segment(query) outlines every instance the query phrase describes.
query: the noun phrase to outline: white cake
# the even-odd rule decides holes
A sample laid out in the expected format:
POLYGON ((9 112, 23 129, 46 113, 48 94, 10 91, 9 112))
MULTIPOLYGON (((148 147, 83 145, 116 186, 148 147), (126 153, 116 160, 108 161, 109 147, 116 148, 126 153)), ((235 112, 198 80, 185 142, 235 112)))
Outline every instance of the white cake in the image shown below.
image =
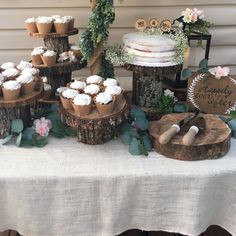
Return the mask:
POLYGON ((151 35, 147 33, 141 32, 135 32, 133 33, 129 33, 123 36, 123 41, 125 48, 128 52, 133 58, 132 64, 136 65, 152 67, 165 67, 175 65, 177 64, 174 59, 176 52, 176 42, 168 37, 167 35, 151 35))

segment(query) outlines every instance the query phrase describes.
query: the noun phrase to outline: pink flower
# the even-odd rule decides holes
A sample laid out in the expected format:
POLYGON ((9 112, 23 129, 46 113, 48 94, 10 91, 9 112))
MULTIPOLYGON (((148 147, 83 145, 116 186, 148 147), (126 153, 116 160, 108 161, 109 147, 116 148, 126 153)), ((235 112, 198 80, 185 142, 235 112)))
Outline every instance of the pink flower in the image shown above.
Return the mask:
POLYGON ((51 128, 52 128, 52 122, 50 120, 46 119, 43 117, 40 119, 36 119, 34 122, 34 126, 33 126, 37 134, 38 134, 43 137, 47 137, 51 128))
POLYGON ((193 23, 197 21, 198 20, 198 16, 195 12, 194 14, 192 14, 191 20, 193 23))
POLYGON ((210 73, 215 76, 216 79, 221 79, 221 77, 226 76, 228 76, 230 72, 230 71, 229 67, 223 67, 220 66, 213 68, 209 70, 210 73))
POLYGON ((199 19, 203 19, 204 17, 204 11, 202 10, 198 10, 197 8, 197 12, 196 12, 199 19))

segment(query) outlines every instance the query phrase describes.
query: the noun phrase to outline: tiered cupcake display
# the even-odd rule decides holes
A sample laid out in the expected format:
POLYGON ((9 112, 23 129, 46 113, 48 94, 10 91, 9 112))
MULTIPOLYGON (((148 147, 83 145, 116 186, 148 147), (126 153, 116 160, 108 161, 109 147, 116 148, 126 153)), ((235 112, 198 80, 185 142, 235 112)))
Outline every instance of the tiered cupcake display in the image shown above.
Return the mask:
POLYGON ((85 81, 81 80, 76 80, 73 82, 67 84, 67 87, 62 87, 58 89, 58 91, 61 101, 61 109, 62 119, 70 126, 77 129, 79 141, 88 144, 100 144, 111 140, 114 136, 118 127, 127 116, 128 110, 128 105, 124 93, 124 89, 120 87, 115 79, 104 79, 97 75, 93 75, 88 77, 85 81))
POLYGON ((25 61, 22 61, 17 65, 11 62, 3 63, 0 67, 0 114, 1 118, 0 123, 0 138, 4 138, 9 133, 11 125, 11 121, 17 118, 21 118, 27 126, 31 118, 29 105, 33 104, 41 97, 42 91, 42 84, 39 78, 39 70, 30 63, 25 61))
POLYGON ((38 38, 43 38, 45 46, 35 47, 31 53, 31 57, 33 65, 40 70, 40 76, 47 76, 48 83, 51 87, 52 91, 51 98, 55 98, 55 93, 58 87, 64 86, 71 81, 71 75, 72 71, 81 69, 86 66, 86 62, 81 62, 81 56, 79 48, 77 45, 69 45, 69 36, 78 34, 78 29, 74 27, 74 18, 71 16, 64 16, 54 15, 49 17, 47 16, 32 17, 27 19, 25 23, 27 30, 30 36, 38 38))

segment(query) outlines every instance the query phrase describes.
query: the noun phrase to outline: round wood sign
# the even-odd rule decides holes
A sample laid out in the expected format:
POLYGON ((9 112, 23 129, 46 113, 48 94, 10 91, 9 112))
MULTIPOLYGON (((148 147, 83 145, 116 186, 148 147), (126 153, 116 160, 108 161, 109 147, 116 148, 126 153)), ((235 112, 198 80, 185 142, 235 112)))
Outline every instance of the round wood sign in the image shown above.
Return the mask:
POLYGON ((163 20, 160 25, 160 28, 162 32, 169 32, 171 30, 172 26, 172 24, 170 20, 163 20))
POLYGON ((188 102, 193 106, 199 109, 203 112, 212 114, 223 115, 229 115, 231 111, 236 111, 236 76, 221 77, 221 79, 217 79, 209 73, 195 73, 192 78, 189 79, 188 84, 188 102))
POLYGON ((135 24, 135 28, 139 31, 143 32, 147 27, 147 22, 144 18, 141 18, 137 19, 137 20, 135 24))
POLYGON ((153 18, 149 21, 149 25, 153 28, 157 28, 159 24, 159 21, 157 19, 153 18))

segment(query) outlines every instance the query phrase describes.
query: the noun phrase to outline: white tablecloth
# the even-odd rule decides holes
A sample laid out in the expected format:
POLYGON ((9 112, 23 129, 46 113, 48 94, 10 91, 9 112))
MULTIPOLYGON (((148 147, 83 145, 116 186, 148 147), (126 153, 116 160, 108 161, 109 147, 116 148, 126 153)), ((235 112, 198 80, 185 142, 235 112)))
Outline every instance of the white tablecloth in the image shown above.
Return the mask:
POLYGON ((42 149, 20 149, 13 146, 6 146, 0 149, 0 231, 10 228, 15 229, 26 236, 56 235, 61 236, 111 236, 132 228, 137 228, 145 230, 161 230, 191 235, 198 235, 210 225, 216 224, 225 228, 234 235, 236 235, 236 141, 232 139, 232 147, 228 155, 222 159, 192 162, 179 161, 166 158, 154 152, 150 154, 149 158, 131 156, 127 150, 127 146, 122 145, 118 139, 104 145, 90 146, 77 143, 75 139, 59 140, 50 138, 50 144, 42 149))

